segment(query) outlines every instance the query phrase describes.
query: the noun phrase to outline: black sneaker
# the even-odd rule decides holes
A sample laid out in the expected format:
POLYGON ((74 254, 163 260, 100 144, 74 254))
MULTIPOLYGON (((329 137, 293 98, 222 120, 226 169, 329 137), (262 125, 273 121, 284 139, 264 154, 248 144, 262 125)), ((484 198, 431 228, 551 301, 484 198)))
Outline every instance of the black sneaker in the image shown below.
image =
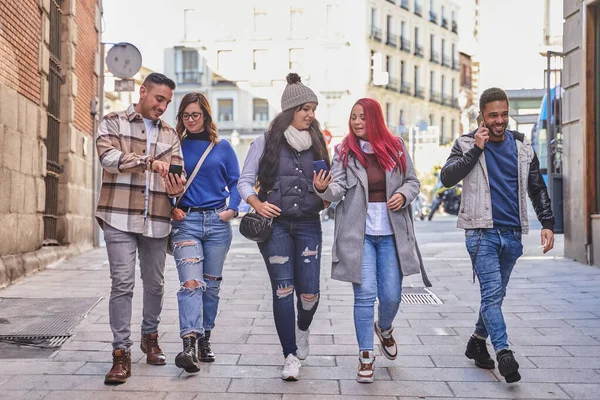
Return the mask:
POLYGON ((494 361, 491 357, 487 349, 486 342, 485 340, 481 339, 471 336, 466 349, 465 353, 466 357, 475 361, 475 365, 483 369, 494 369, 495 365, 494 361))
POLYGON ((518 371, 519 367, 518 363, 515 359, 512 351, 506 349, 501 351, 497 354, 498 368, 499 372, 505 379, 507 383, 511 383, 519 381, 521 377, 518 371))
POLYGON ((200 356, 199 357, 201 362, 213 362, 217 359, 211 349, 210 338, 211 331, 205 331, 204 335, 198 338, 198 344, 200 356))
POLYGON ((197 356, 196 341, 196 337, 189 336, 183 338, 183 351, 178 354, 175 359, 175 365, 179 368, 183 368, 186 372, 191 373, 200 372, 198 357, 197 356))

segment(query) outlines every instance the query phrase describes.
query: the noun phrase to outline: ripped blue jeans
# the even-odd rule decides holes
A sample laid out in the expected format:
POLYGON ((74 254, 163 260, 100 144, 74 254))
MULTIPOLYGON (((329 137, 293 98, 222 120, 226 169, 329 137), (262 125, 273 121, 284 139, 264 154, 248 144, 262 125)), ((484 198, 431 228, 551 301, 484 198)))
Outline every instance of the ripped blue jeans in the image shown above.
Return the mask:
POLYGON ((214 328, 219 302, 219 293, 222 280, 223 267, 232 239, 231 224, 220 219, 217 212, 213 210, 203 212, 193 211, 188 213, 183 221, 172 221, 172 232, 173 254, 176 264, 181 286, 177 294, 179 314, 180 332, 181 337, 193 333, 200 336, 214 328), (199 286, 190 288, 184 287, 185 283, 190 281, 199 286))
POLYGON ((257 245, 264 259, 271 282, 273 298, 273 311, 276 328, 284 356, 291 354, 295 355, 297 350, 295 333, 296 319, 294 304, 294 291, 297 298, 297 320, 298 328, 304 331, 308 329, 312 321, 319 302, 319 289, 320 265, 322 246, 322 234, 320 218, 317 214, 313 217, 298 218, 290 217, 279 217, 274 220, 272 233, 268 240, 257 245))

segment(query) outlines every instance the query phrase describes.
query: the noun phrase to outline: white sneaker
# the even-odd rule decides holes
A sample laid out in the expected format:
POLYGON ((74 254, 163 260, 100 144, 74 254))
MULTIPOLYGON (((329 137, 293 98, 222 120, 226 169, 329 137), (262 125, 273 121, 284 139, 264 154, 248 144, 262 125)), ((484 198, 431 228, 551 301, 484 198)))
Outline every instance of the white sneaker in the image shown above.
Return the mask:
POLYGON ((375 357, 373 351, 360 351, 359 354, 359 366, 356 378, 356 381, 360 383, 372 383, 374 380, 374 367, 375 357))
POLYGON ((309 353, 309 336, 310 332, 309 330, 303 331, 296 327, 296 334, 297 356, 298 359, 302 360, 306 359, 309 353))
POLYGON ((281 377, 283 380, 290 381, 296 381, 299 379, 301 363, 295 355, 289 354, 285 360, 281 377))

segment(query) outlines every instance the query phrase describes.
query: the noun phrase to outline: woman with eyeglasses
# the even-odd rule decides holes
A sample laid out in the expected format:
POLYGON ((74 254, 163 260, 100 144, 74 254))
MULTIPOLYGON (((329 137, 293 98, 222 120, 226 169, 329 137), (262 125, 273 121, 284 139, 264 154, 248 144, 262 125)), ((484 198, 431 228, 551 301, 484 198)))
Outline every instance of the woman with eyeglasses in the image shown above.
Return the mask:
MULTIPOLYGON (((189 180, 198 162, 206 151, 210 151, 190 185, 172 212, 172 249, 181 285, 177 294, 180 326, 180 335, 183 340, 183 351, 176 356, 175 364, 187 372, 199 372, 199 361, 212 362, 216 360, 210 345, 211 332, 215 326, 223 267, 232 239, 230 221, 238 215, 238 209, 241 199, 237 189, 237 184, 240 173, 237 157, 230 143, 220 139, 211 114, 211 108, 205 96, 199 93, 189 93, 183 97, 178 111, 176 131, 180 136, 186 174, 189 180), (211 142, 215 147, 209 149, 211 142)), ((166 178, 165 185, 169 186, 170 182, 166 178)))

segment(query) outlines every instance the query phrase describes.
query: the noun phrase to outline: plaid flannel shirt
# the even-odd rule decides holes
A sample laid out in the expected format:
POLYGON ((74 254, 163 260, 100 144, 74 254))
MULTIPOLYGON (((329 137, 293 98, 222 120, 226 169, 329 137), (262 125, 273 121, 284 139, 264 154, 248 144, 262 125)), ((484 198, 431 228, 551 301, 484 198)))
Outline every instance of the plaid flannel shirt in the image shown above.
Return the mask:
POLYGON ((183 158, 179 139, 174 129, 162 121, 157 121, 157 133, 151 146, 150 154, 146 154, 147 135, 142 116, 136 112, 133 104, 124 111, 110 113, 103 118, 99 126, 96 141, 96 147, 103 170, 102 186, 95 216, 101 227, 106 223, 113 227, 122 231, 141 234, 148 237, 157 238, 166 237, 170 231, 170 220, 171 204, 162 179, 157 172, 150 172, 149 194, 147 215, 145 218, 146 172, 150 167, 152 159, 183 166, 183 158))

